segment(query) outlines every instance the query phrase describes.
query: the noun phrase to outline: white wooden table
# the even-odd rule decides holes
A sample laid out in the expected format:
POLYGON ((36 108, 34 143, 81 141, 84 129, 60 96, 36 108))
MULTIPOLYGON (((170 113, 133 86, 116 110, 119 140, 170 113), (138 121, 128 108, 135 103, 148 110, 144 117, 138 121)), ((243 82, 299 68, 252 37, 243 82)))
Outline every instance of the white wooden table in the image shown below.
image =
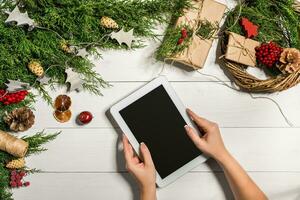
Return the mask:
MULTIPOLYGON (((49 150, 39 155, 30 157, 27 161, 29 166, 42 169, 42 173, 29 176, 27 180, 31 181, 31 187, 14 190, 14 199, 19 200, 44 200, 65 199, 80 200, 84 199, 93 200, 123 200, 138 199, 137 187, 130 175, 126 172, 118 134, 105 115, 105 111, 117 101, 156 76, 162 68, 162 63, 155 60, 152 55, 159 43, 153 41, 145 48, 133 51, 114 51, 104 52, 102 60, 95 60, 96 70, 114 86, 103 91, 104 97, 94 96, 83 92, 79 93, 73 92, 69 94, 72 98, 72 103, 73 118, 68 123, 62 124, 56 122, 52 115, 53 109, 40 99, 36 105, 36 122, 33 128, 25 134, 32 134, 43 129, 49 132, 53 132, 62 130, 62 134, 53 142, 46 145, 49 150), (79 126, 75 124, 75 116, 83 110, 91 111, 95 118, 89 125, 79 126)), ((271 199, 282 200, 300 200, 300 86, 278 94, 264 95, 272 98, 278 102, 294 127, 289 127, 275 105, 269 101, 261 99, 253 100, 248 94, 237 92, 223 86, 214 80, 203 76, 195 72, 188 72, 178 68, 167 65, 162 73, 167 77, 186 106, 191 108, 204 117, 219 123, 226 146, 271 199)), ((190 200, 209 199, 213 200, 232 199, 232 195, 223 173, 213 160, 209 160, 167 187, 158 190, 158 200, 190 200)), ((229 83, 228 79, 217 64, 215 55, 217 43, 215 42, 202 72, 215 75, 229 83)), ((58 94, 64 93, 65 89, 61 88, 51 94, 54 99, 58 94)))

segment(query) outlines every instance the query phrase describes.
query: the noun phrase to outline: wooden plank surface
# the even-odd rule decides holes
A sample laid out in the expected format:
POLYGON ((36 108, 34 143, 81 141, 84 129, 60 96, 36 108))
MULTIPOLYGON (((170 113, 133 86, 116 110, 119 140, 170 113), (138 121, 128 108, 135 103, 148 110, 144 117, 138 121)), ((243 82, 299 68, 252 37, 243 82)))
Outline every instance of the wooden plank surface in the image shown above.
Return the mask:
MULTIPOLYGON (((46 146, 49 150, 39 155, 33 156, 28 159, 29 166, 38 168, 48 172, 125 172, 125 167, 122 149, 117 132, 113 129, 106 128, 100 129, 63 129, 61 134, 55 141, 50 143, 46 146)), ((221 130, 225 143, 229 150, 239 161, 246 170, 264 172, 271 171, 285 171, 300 172, 300 159, 288 159, 291 158, 297 158, 300 154, 300 128, 294 128, 287 129, 265 128, 224 128, 221 130)), ((220 171, 219 167, 213 160, 209 160, 206 164, 201 165, 192 171, 203 171, 207 172, 214 171, 220 171)), ((57 131, 54 129, 45 131, 52 132, 57 131)))
MULTIPOLYGON (((33 175, 28 178, 32 183, 31 187, 21 189, 14 192, 15 199, 26 200, 55 200, 71 199, 81 200, 85 199, 92 200, 138 200, 138 190, 131 176, 126 173, 119 174, 117 173, 43 173, 33 175)), ((208 200, 218 200, 233 199, 227 183, 222 173, 216 173, 216 174, 204 172, 204 173, 197 172, 187 174, 172 184, 165 188, 158 190, 158 199, 163 200, 178 199, 197 200, 201 199, 208 200)), ((263 189, 271 200, 298 200, 300 197, 300 173, 264 172, 251 172, 249 174, 263 189)))
MULTIPOLYGON (((93 200, 122 200, 137 199, 137 188, 132 178, 125 172, 124 161, 117 133, 118 127, 111 124, 105 113, 111 105, 115 103, 150 80, 161 74, 166 76, 185 105, 201 115, 219 123, 226 146, 272 200, 300 200, 300 194, 300 121, 300 85, 284 92, 272 94, 256 94, 255 97, 268 97, 278 102, 283 112, 292 123, 294 127, 288 125, 273 102, 265 99, 251 99, 248 93, 234 91, 224 86, 214 78, 204 76, 196 72, 188 71, 158 62, 153 56, 155 50, 159 45, 159 41, 146 41, 149 45, 145 48, 132 51, 103 51, 103 59, 93 61, 98 72, 113 86, 103 90, 104 97, 95 96, 84 92, 79 93, 71 92, 73 117, 68 123, 62 124, 56 122, 52 115, 54 109, 39 98, 35 106, 36 123, 31 130, 21 135, 34 133, 43 129, 50 132, 62 130, 62 134, 54 141, 46 145, 49 150, 39 155, 33 156, 27 159, 28 166, 42 169, 43 173, 32 175, 28 177, 32 184, 29 188, 14 190, 14 196, 16 200, 42 200, 65 199, 80 200, 84 199, 93 200), (88 126, 78 126, 75 122, 75 118, 78 113, 85 110, 93 111, 94 119, 88 126)), ((196 168, 169 186, 158 191, 158 200, 189 200, 204 199, 213 200, 232 199, 231 193, 219 166, 212 159, 196 168)), ((229 80, 217 62, 220 54, 216 53, 218 44, 217 40, 213 45, 204 68, 201 72, 215 76, 229 84, 229 80)), ((65 94, 65 88, 60 88, 50 93, 53 98, 60 94, 65 94)), ((232 0, 223 0, 230 8, 236 3, 232 0)), ((257 77, 263 77, 256 69, 257 77)))
MULTIPOLYGON (((269 100, 263 99, 253 100, 248 94, 235 91, 217 83, 213 82, 172 82, 172 85, 180 98, 186 106, 191 108, 196 112, 210 120, 218 122, 221 127, 289 127, 283 117, 274 103, 269 100)), ((43 100, 39 100, 36 104, 36 122, 33 128, 62 127, 78 127, 75 123, 75 118, 77 114, 84 110, 89 110, 93 112, 95 118, 87 127, 113 127, 105 114, 109 107, 138 88, 145 84, 145 82, 123 82, 121 83, 114 83, 112 87, 108 88, 103 91, 104 97, 96 96, 83 92, 79 93, 73 92, 69 94, 73 103, 71 107, 73 114, 73 118, 68 122, 63 124, 56 122, 52 115, 53 111, 52 107, 47 105, 43 100)), ((298 128, 300 125, 300 119, 299 117, 300 105, 299 101, 300 87, 296 87, 279 94, 268 95, 277 101, 290 121, 298 128)), ((59 94, 64 93, 64 89, 53 91, 51 95, 54 99, 59 94)))

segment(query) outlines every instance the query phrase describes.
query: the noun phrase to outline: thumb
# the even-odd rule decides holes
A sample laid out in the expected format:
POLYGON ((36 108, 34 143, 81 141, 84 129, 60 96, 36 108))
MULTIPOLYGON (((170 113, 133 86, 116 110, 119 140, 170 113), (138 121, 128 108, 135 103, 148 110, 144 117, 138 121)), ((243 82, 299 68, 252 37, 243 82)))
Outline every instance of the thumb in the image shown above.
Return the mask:
POLYGON ((193 128, 187 125, 184 126, 184 127, 186 131, 187 134, 196 146, 201 149, 205 143, 201 137, 199 135, 193 128))
POLYGON ((140 145, 140 149, 142 156, 144 160, 144 163, 147 167, 147 165, 150 166, 154 165, 153 162, 151 155, 151 154, 148 148, 143 141, 140 145))

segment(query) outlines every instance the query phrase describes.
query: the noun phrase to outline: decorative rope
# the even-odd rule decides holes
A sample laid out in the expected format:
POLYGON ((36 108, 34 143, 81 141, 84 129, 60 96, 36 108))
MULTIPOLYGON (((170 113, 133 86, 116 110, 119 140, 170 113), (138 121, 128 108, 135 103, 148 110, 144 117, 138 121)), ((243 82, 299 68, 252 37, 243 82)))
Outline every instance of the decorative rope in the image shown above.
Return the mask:
POLYGON ((20 158, 25 156, 26 153, 28 149, 28 143, 21 139, 19 139, 5 132, 0 130, 0 150, 2 150, 12 155, 20 158))

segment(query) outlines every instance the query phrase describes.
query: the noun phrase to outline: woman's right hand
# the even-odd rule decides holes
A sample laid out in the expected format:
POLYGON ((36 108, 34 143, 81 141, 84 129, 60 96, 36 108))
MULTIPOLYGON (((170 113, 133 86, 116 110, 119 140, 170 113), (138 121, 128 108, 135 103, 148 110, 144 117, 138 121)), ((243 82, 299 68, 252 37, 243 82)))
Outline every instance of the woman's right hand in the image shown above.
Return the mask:
POLYGON ((218 125, 215 123, 201 117, 197 115, 192 111, 189 109, 187 109, 187 112, 190 117, 197 125, 201 130, 204 136, 200 137, 200 136, 195 129, 187 125, 185 127, 187 133, 198 149, 199 149, 204 153, 212 157, 217 160, 219 160, 227 154, 228 154, 228 152, 223 142, 218 125))

